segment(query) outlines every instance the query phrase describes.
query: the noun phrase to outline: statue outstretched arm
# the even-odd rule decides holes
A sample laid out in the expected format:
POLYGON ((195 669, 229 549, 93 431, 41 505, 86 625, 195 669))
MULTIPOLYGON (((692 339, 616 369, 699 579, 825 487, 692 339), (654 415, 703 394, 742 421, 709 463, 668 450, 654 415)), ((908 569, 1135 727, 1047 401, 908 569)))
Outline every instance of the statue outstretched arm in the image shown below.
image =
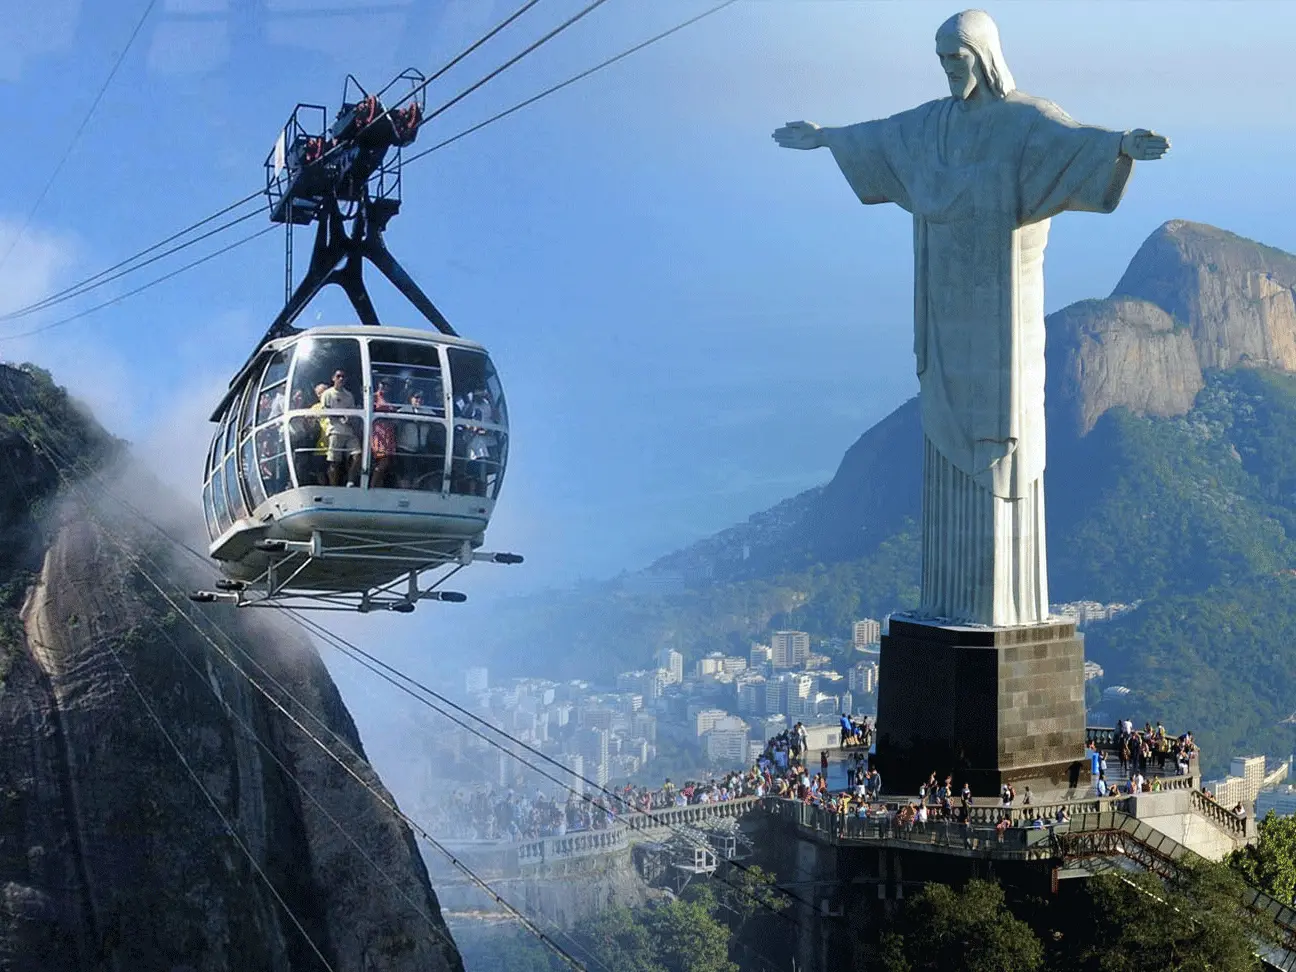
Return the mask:
POLYGON ((1152 131, 1144 129, 1136 129, 1123 134, 1120 146, 1120 153, 1136 161, 1149 161, 1161 159, 1170 148, 1170 142, 1167 138, 1152 131))
POLYGON ((774 132, 772 136, 780 147, 804 150, 814 149, 828 145, 827 134, 830 130, 808 121, 796 121, 788 123, 774 132))

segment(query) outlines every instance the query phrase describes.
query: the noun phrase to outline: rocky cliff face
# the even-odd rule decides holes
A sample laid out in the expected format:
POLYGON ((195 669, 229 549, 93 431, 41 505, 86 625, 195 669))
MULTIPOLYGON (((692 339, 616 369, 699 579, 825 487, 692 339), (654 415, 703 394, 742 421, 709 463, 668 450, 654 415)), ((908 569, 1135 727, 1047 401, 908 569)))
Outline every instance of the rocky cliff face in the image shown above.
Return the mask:
POLYGON ((1165 417, 1186 414, 1203 386, 1203 371, 1249 366, 1296 371, 1296 257, 1208 225, 1178 220, 1165 223, 1142 244, 1109 299, 1078 302, 1049 317, 1049 409, 1057 409, 1080 436, 1088 433, 1105 411, 1122 406, 1137 414, 1165 417))
MULTIPOLYGON (((201 618, 219 651, 180 616, 194 609, 181 599, 170 605, 134 570, 133 556, 169 593, 186 585, 156 537, 142 534, 106 502, 87 515, 77 491, 53 504, 58 479, 49 459, 26 444, 52 434, 48 415, 7 371, 0 446, 13 460, 2 469, 5 537, 20 538, 0 555, 0 884, 0 968, 19 972, 244 972, 314 972, 327 966, 339 971, 463 969, 409 830, 253 685, 251 678, 389 800, 364 756, 358 734, 322 662, 305 638, 228 612, 215 617, 224 635, 201 618), (53 506, 44 526, 32 514, 53 506)), ((104 437, 85 421, 79 437, 91 443, 104 437)))
POLYGON ((1296 256, 1205 224, 1176 220, 1165 223, 1142 244, 1113 293, 1149 300, 1189 328, 1201 369, 1225 369, 1240 365, 1264 366, 1284 370, 1296 370, 1296 304, 1292 298, 1296 282, 1296 256))
POLYGON ((1102 415, 1113 407, 1126 407, 1137 413, 1164 417, 1187 413, 1204 382, 1191 334, 1163 309, 1148 300, 1121 297, 1075 303, 1049 317, 1049 340, 1055 342, 1048 359, 1049 385, 1059 393, 1046 402, 1054 420, 1064 418, 1080 436, 1088 433, 1102 415))

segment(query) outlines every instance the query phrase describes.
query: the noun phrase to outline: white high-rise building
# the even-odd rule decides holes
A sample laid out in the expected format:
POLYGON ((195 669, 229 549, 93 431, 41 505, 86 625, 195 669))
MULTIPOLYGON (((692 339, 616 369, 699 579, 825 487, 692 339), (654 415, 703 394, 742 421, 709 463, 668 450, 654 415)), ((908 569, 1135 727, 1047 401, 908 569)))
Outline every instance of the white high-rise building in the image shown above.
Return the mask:
POLYGON ((488 669, 484 667, 470 667, 465 672, 465 688, 468 695, 477 695, 487 692, 489 688, 488 669))
POLYGON ((729 717, 729 713, 722 709, 714 708, 707 708, 698 712, 696 716, 696 736, 701 737, 713 729, 718 722, 729 717))
POLYGON ((578 731, 575 741, 577 750, 584 759, 585 777, 601 786, 606 785, 609 777, 609 734, 605 729, 589 728, 578 731))
POLYGON ((767 680, 765 684, 765 712, 769 714, 786 712, 787 695, 787 675, 783 674, 767 680))
MULTIPOLYGON (((583 756, 578 753, 564 753, 557 757, 560 763, 567 768, 578 783, 580 778, 585 777, 585 765, 583 756)), ((576 788, 584 790, 585 788, 584 784, 579 784, 576 788)))
POLYGON ((738 717, 725 715, 707 733, 704 738, 708 758, 715 763, 733 767, 741 767, 747 763, 749 730, 748 724, 738 717))
POLYGON ((753 643, 749 653, 749 665, 753 668, 758 668, 770 663, 772 658, 772 650, 770 646, 762 644, 753 643))
POLYGON ((722 671, 725 658, 722 652, 713 652, 701 659, 696 663, 696 673, 698 678, 704 678, 710 675, 714 675, 722 671))
POLYGON ((772 664, 775 669, 793 669, 803 667, 810 655, 810 641, 808 633, 799 631, 780 631, 774 633, 771 640, 772 664))
POLYGON ((655 743, 657 736, 657 717, 643 711, 635 713, 632 719, 632 731, 634 735, 642 737, 650 743, 655 743))
POLYGON ((815 681, 813 677, 807 674, 795 673, 787 676, 786 713, 793 720, 810 718, 815 715, 815 681))
POLYGON ((736 676, 747 669, 748 665, 747 659, 737 656, 723 656, 721 660, 721 669, 723 673, 732 676, 736 676))
POLYGON ((1243 781, 1244 802, 1250 803, 1256 800, 1265 776, 1266 760, 1264 756, 1238 756, 1231 759, 1230 776, 1242 777, 1243 781))
POLYGON ((866 618, 853 623, 853 647, 858 648, 879 644, 881 635, 881 623, 876 619, 866 618))
POLYGON ((749 715, 763 715, 767 710, 767 682, 763 676, 745 673, 736 679, 737 697, 737 708, 739 713, 749 715))
POLYGON ((683 656, 677 651, 667 648, 660 651, 658 661, 659 667, 666 670, 669 674, 669 684, 677 684, 683 681, 683 656))

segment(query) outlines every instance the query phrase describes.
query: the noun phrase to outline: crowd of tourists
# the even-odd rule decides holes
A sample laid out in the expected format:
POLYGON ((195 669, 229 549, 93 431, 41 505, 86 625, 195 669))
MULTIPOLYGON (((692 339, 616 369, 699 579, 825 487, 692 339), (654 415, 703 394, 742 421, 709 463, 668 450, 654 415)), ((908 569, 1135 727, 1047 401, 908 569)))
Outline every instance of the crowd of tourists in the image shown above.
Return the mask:
MULTIPOLYGON (((881 772, 869 765, 868 753, 876 729, 869 718, 857 723, 842 717, 840 744, 845 753, 845 786, 829 786, 830 752, 810 752, 805 727, 800 722, 770 739, 755 763, 746 770, 676 784, 668 777, 660 787, 626 786, 589 797, 572 794, 563 799, 481 787, 449 794, 440 811, 440 832, 449 837, 488 840, 525 840, 607 828, 630 814, 649 814, 671 808, 769 796, 798 801, 838 815, 889 820, 904 829, 939 820, 968 823, 974 805, 1026 811, 1016 814, 1021 826, 1043 828, 1067 821, 1065 809, 1057 808, 1046 814, 1032 810, 1037 800, 1028 785, 1020 795, 1012 784, 1003 784, 995 799, 986 794, 974 795, 969 784, 933 772, 914 796, 884 798, 881 772)), ((1104 796, 1161 790, 1163 776, 1188 774, 1199 753, 1191 732, 1172 737, 1158 720, 1139 729, 1126 719, 1117 726, 1111 747, 1104 751, 1089 743, 1095 794, 1104 796), (1122 778, 1108 779, 1108 753, 1119 762, 1122 778)), ((1009 825, 1012 814, 1004 812, 997 824, 1001 834, 1009 825)))
POLYGON ((1193 762, 1199 759, 1200 751, 1190 730, 1176 736, 1167 731, 1159 720, 1154 724, 1149 721, 1139 730, 1129 718, 1116 725, 1112 748, 1125 781, 1108 780, 1108 757, 1092 741, 1089 745, 1091 768, 1096 793, 1101 797, 1123 793, 1156 792, 1162 788, 1161 776, 1170 775, 1185 776, 1191 773, 1193 762))

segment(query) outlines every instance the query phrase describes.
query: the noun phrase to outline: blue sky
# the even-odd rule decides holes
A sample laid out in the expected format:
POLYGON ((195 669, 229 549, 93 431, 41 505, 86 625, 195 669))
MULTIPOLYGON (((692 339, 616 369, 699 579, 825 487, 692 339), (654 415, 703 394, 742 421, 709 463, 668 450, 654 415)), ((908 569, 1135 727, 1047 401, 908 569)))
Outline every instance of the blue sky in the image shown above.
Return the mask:
MULTIPOLYGON (((746 0, 407 169, 405 208, 390 229, 389 244, 460 331, 490 346, 509 394, 514 435, 507 482, 489 542, 528 555, 521 568, 476 568, 464 587, 480 599, 632 569, 831 476, 844 449, 912 392, 910 220, 896 208, 858 206, 826 152, 779 152, 768 134, 797 117, 834 125, 886 115, 945 93, 931 38, 954 4, 746 0)), ((256 189, 277 130, 298 100, 337 105, 347 72, 376 87, 405 66, 436 67, 515 6, 485 0, 160 0, 43 205, 0 273, 0 310, 14 307, 96 271, 256 189)), ((1055 220, 1046 261, 1048 309, 1109 291, 1142 239, 1167 218, 1200 219, 1296 252, 1291 186, 1296 130, 1287 75, 1296 6, 1276 3, 1051 3, 989 3, 1020 88, 1055 100, 1079 120, 1113 128, 1154 127, 1174 141, 1166 161, 1141 165, 1114 216, 1069 215, 1055 220)), ((273 234, 103 312, 29 340, 9 335, 80 308, 77 303, 22 322, 0 323, 0 355, 45 364, 172 483, 197 499, 208 411, 282 302, 281 236, 273 234)), ((141 0, 0 0, 0 87, 9 149, 0 158, 0 253, 20 224, 146 4, 141 0)), ((418 143, 429 144, 710 5, 692 0, 614 0, 437 120, 418 143)), ((424 611, 356 626, 434 665, 437 645, 466 645, 484 613, 424 611)), ((575 0, 547 0, 432 88, 429 104, 448 98, 583 5, 575 0)), ((304 319, 351 320, 347 307, 333 296, 315 303, 304 319)), ((412 319, 381 284, 375 296, 390 322, 412 319)), ((147 271, 86 298, 87 305, 153 276, 147 271)))

